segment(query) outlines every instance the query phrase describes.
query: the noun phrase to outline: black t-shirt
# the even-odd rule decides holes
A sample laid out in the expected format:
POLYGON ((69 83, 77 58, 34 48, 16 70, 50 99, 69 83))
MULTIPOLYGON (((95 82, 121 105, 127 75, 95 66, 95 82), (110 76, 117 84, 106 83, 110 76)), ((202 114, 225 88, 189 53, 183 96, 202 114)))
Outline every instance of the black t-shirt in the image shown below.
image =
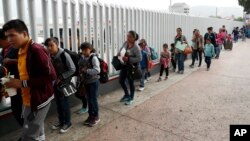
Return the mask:
POLYGON ((211 33, 211 34, 206 33, 204 36, 204 44, 206 44, 206 39, 209 38, 211 39, 211 43, 215 46, 213 47, 216 47, 216 37, 215 33, 211 33))

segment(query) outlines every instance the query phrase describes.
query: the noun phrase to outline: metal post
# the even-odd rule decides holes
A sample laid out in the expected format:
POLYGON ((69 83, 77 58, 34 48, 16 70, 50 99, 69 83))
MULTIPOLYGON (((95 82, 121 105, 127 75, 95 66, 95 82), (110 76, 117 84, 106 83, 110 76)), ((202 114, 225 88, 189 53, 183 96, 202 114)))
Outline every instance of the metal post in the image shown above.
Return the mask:
POLYGON ((29 0, 28 3, 29 10, 28 8, 29 14, 30 27, 31 31, 31 36, 34 41, 37 41, 36 27, 35 12, 35 0, 29 0))
POLYGON ((84 42, 85 41, 84 38, 85 37, 84 34, 84 27, 85 29, 84 24, 84 2, 83 4, 82 0, 79 0, 79 37, 80 43, 84 42))
POLYGON ((42 3, 42 11, 43 23, 43 27, 44 39, 47 39, 49 36, 49 23, 48 19, 49 21, 48 12, 48 0, 43 0, 41 1, 42 3))
POLYGON ((11 13, 10 8, 11 10, 10 5, 10 0, 2 0, 3 7, 2 5, 3 9, 4 17, 4 22, 6 22, 10 20, 11 18, 11 13))
POLYGON ((63 20, 63 40, 64 46, 66 49, 70 49, 69 42, 69 34, 68 21, 68 17, 69 19, 68 14, 68 2, 67 0, 63 0, 62 3, 62 12, 63 16, 62 14, 63 20))
POLYGON ((24 10, 24 0, 16 0, 17 6, 17 12, 18 18, 24 21, 25 21, 24 10))
POLYGON ((62 40, 60 38, 62 35, 60 37, 59 32, 59 28, 58 19, 59 21, 58 16, 58 0, 52 0, 52 14, 53 28, 53 35, 54 37, 58 37, 60 39, 58 40, 62 40))
POLYGON ((71 0, 70 6, 71 8, 71 40, 72 50, 76 52, 78 52, 78 46, 77 41, 79 41, 77 35, 77 29, 76 14, 76 5, 75 0, 71 0))

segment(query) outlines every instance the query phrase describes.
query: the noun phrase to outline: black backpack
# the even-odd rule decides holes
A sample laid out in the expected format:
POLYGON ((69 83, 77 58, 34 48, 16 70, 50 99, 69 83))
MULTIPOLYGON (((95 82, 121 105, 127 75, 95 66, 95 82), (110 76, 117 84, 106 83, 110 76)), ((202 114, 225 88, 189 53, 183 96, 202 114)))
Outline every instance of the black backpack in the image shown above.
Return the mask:
MULTIPOLYGON (((67 49, 64 49, 64 52, 68 53, 70 56, 76 68, 76 70, 74 74, 71 76, 79 76, 79 67, 78 63, 80 59, 80 55, 79 55, 75 52, 71 51, 67 49)), ((65 66, 66 66, 66 58, 63 52, 61 55, 61 57, 62 61, 65 66)))
POLYGON ((100 77, 99 81, 101 82, 99 83, 107 83, 109 81, 109 77, 108 72, 109 74, 108 64, 102 59, 98 57, 97 55, 92 55, 92 57, 91 55, 89 59, 90 65, 93 69, 92 58, 95 56, 97 56, 98 60, 99 60, 100 64, 100 73, 98 74, 100 77))

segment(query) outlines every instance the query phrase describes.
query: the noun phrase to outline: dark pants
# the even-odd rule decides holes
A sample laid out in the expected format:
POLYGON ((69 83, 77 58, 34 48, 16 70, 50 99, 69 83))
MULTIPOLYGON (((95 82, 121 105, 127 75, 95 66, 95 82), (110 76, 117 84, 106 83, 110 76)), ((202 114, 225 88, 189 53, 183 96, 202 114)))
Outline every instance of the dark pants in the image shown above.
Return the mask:
POLYGON ((192 57, 192 64, 190 65, 194 65, 196 59, 199 58, 199 66, 201 66, 202 62, 202 55, 203 51, 199 50, 193 50, 192 57))
POLYGON ((161 65, 160 70, 160 78, 163 74, 164 69, 165 70, 166 76, 167 78, 169 74, 169 68, 167 67, 168 68, 164 68, 164 65, 161 65))
POLYGON ((151 77, 151 74, 149 70, 147 70, 147 72, 145 74, 145 79, 149 79, 147 78, 151 77))
POLYGON ((87 95, 88 105, 88 110, 89 108, 88 112, 90 117, 99 117, 99 109, 97 97, 98 97, 99 81, 99 80, 97 81, 92 83, 86 84, 85 85, 87 95))
POLYGON ((123 67, 120 72, 119 81, 120 84, 124 91, 125 95, 125 97, 130 97, 128 98, 134 99, 134 94, 135 90, 134 81, 132 77, 128 75, 130 74, 129 73, 128 70, 126 66, 123 66, 123 67), (130 93, 129 95, 128 89, 126 85, 126 81, 127 79, 129 84, 130 89, 130 93))
POLYGON ((12 112, 16 120, 21 127, 23 126, 24 120, 22 117, 22 104, 23 106, 22 101, 21 91, 19 88, 17 91, 17 95, 10 97, 11 99, 11 106, 12 112))
POLYGON ((211 62, 211 58, 213 57, 205 57, 205 61, 207 65, 207 68, 210 68, 211 62))
POLYGON ((184 65, 185 55, 182 53, 178 53, 177 55, 178 67, 178 71, 184 71, 184 65))
POLYGON ((71 116, 70 107, 68 99, 68 97, 64 96, 65 95, 61 93, 56 86, 55 86, 54 90, 56 103, 57 105, 58 118, 60 123, 66 124, 70 124, 71 122, 71 116))
POLYGON ((176 69, 176 58, 171 58, 171 62, 174 70, 176 69))

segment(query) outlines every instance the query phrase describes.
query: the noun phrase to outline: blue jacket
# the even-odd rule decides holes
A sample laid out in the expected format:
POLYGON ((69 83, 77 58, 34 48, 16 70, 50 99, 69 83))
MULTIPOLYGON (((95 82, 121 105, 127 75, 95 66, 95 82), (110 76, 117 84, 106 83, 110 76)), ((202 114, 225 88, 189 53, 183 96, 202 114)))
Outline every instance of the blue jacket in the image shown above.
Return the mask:
POLYGON ((215 55, 214 46, 211 42, 210 44, 206 44, 204 48, 204 53, 206 57, 213 57, 215 55))
POLYGON ((148 66, 148 55, 146 51, 142 50, 141 49, 142 60, 140 62, 141 69, 146 69, 148 66))

